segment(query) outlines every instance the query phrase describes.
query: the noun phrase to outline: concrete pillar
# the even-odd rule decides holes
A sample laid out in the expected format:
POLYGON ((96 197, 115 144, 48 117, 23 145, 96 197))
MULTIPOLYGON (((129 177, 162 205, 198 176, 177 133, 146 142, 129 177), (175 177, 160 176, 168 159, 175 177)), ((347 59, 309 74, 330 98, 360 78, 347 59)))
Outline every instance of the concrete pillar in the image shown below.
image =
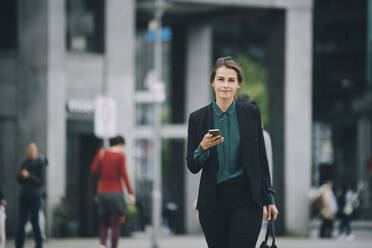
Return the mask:
POLYGON ((47 121, 47 51, 48 47, 47 38, 47 1, 43 0, 37 0, 32 2, 25 0, 19 0, 18 5, 18 92, 18 139, 19 163, 25 158, 25 147, 26 143, 33 140, 38 143, 40 151, 46 153, 47 121))
POLYGON ((135 39, 135 7, 134 0, 129 0, 125 1, 119 0, 111 0, 106 1, 105 16, 106 20, 105 25, 106 34, 105 39, 106 73, 105 82, 108 96, 116 100, 117 106, 117 132, 125 137, 126 141, 126 145, 125 149, 127 157, 127 167, 130 175, 132 187, 134 187, 134 150, 135 142, 133 132, 135 118, 134 111, 135 78, 134 73, 135 49, 134 45, 135 39))
POLYGON ((65 161, 66 155, 66 113, 65 109, 66 97, 65 68, 65 0, 55 0, 47 2, 47 47, 47 57, 48 61, 47 76, 47 155, 49 162, 47 170, 47 206, 48 226, 51 227, 53 222, 52 215, 55 206, 59 203, 61 198, 65 195, 66 183, 66 165, 65 161))
POLYGON ((308 235, 309 211, 309 205, 307 195, 309 191, 311 182, 311 154, 312 148, 311 144, 312 124, 312 20, 312 9, 288 8, 286 12, 285 35, 285 79, 284 94, 285 98, 284 109, 284 121, 285 125, 284 132, 285 155, 284 159, 285 169, 285 214, 286 232, 291 234, 308 235))
MULTIPOLYGON (((209 82, 209 78, 211 70, 211 65, 212 59, 211 55, 212 51, 212 31, 210 26, 201 24, 189 26, 187 32, 186 79, 186 110, 187 120, 190 113, 210 103, 211 99, 211 87, 209 82)), ((200 177, 200 173, 196 175, 192 174, 187 170, 185 177, 185 204, 185 217, 186 233, 200 233, 201 230, 199 222, 194 210, 194 201, 197 195, 200 177)))
POLYGON ((58 0, 49 2, 45 0, 29 1, 20 0, 18 6, 18 34, 19 39, 18 60, 18 149, 19 153, 18 164, 25 158, 25 147, 28 142, 35 141, 39 146, 40 151, 50 160, 46 172, 46 181, 47 205, 48 226, 51 227, 52 219, 52 212, 65 190, 65 121, 64 69, 65 31, 64 24, 64 0, 58 0))

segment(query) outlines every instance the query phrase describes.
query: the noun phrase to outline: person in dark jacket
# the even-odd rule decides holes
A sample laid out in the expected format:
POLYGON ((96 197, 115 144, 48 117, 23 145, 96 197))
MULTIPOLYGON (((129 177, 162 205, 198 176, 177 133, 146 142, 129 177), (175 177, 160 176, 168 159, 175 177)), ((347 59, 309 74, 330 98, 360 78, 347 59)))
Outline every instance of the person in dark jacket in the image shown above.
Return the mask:
POLYGON ((17 180, 21 187, 21 193, 19 199, 19 210, 17 228, 15 243, 16 248, 23 248, 24 245, 25 233, 24 227, 27 222, 29 214, 31 217, 31 221, 34 238, 36 244, 36 248, 43 248, 43 241, 39 223, 39 212, 41 205, 41 199, 42 187, 44 184, 44 172, 47 161, 39 153, 37 144, 33 142, 28 144, 26 149, 28 157, 21 165, 21 167, 17 175, 17 180))
POLYGON ((200 182, 197 206, 199 213, 199 220, 209 248, 255 248, 262 222, 263 212, 263 206, 267 206, 268 218, 277 218, 278 212, 274 200, 274 191, 271 187, 271 182, 263 135, 260 113, 258 107, 252 104, 244 104, 235 100, 235 94, 243 80, 241 67, 234 58, 229 56, 217 59, 210 77, 210 82, 216 96, 215 101, 208 105, 190 114, 188 128, 187 155, 187 167, 193 174, 202 171, 200 182), (208 131, 212 129, 219 129, 220 133, 215 136, 208 131))

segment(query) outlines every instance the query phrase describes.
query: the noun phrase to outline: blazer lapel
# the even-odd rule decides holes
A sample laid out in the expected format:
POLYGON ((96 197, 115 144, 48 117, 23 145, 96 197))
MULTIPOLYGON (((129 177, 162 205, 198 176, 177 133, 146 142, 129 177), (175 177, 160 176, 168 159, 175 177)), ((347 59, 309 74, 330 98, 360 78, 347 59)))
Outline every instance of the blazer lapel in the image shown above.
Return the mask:
POLYGON ((213 129, 214 127, 214 122, 213 111, 213 107, 212 102, 209 106, 208 104, 207 113, 207 127, 208 131, 209 129, 213 129))
MULTIPOLYGON (((241 109, 241 102, 240 104, 237 100, 236 102, 236 105, 238 121, 239 127, 240 137, 242 137, 241 139, 241 143, 244 139, 244 137, 246 137, 247 128, 245 124, 245 118, 243 118, 243 115, 241 109)), ((239 146, 242 147, 242 145, 239 146)))
MULTIPOLYGON (((212 102, 209 106, 208 104, 207 112, 207 116, 206 114, 207 119, 206 124, 207 132, 210 129, 214 129, 214 121, 213 108, 213 104, 212 102)), ((211 150, 216 150, 214 146, 211 150)))
MULTIPOLYGON (((213 107, 213 103, 212 103, 208 106, 207 111, 207 130, 216 128, 214 126, 214 118, 213 107)), ((210 154, 212 161, 216 161, 217 166, 218 164, 218 155, 217 151, 216 146, 210 149, 211 154, 210 154)), ((218 169, 218 166, 217 167, 218 169)))
POLYGON ((244 162, 249 155, 249 145, 247 140, 247 136, 249 133, 249 126, 247 122, 247 113, 245 113, 243 109, 242 104, 237 101, 237 114, 239 127, 240 137, 241 137, 240 142, 240 155, 239 153, 240 161, 244 169, 247 170, 248 165, 244 162))

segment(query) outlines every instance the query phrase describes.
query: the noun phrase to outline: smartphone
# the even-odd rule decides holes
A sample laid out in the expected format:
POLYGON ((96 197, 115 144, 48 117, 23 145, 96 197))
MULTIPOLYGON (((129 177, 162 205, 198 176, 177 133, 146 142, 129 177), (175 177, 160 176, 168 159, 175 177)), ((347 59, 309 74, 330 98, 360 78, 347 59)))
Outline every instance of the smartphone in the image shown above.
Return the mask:
POLYGON ((212 135, 214 137, 215 137, 221 134, 219 129, 212 129, 208 130, 208 133, 212 135))

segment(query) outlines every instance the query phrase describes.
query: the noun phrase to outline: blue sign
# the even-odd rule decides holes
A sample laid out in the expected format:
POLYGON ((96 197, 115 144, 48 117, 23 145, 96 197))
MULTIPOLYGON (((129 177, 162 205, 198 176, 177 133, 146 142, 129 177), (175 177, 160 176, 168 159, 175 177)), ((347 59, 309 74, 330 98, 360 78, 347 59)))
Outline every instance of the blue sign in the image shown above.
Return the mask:
MULTIPOLYGON (((161 29, 161 41, 164 42, 168 42, 170 41, 172 37, 172 33, 170 28, 166 27, 165 27, 161 29)), ((155 32, 153 31, 147 31, 146 34, 146 41, 150 43, 153 43, 155 40, 155 32)))

